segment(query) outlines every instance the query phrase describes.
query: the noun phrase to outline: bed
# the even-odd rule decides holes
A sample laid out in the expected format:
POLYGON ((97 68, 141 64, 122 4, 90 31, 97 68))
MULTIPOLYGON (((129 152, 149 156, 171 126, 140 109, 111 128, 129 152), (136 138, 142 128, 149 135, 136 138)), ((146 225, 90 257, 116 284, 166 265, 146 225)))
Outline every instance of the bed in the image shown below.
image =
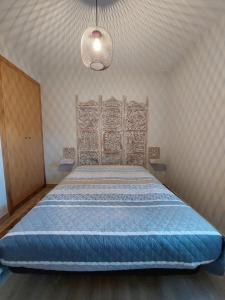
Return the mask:
POLYGON ((200 266, 204 266, 210 271, 221 275, 224 270, 224 238, 218 231, 194 210, 165 187, 143 167, 129 166, 82 166, 75 169, 25 216, 19 223, 0 240, 0 261, 2 265, 10 267, 62 271, 105 271, 139 269, 194 269, 200 266))

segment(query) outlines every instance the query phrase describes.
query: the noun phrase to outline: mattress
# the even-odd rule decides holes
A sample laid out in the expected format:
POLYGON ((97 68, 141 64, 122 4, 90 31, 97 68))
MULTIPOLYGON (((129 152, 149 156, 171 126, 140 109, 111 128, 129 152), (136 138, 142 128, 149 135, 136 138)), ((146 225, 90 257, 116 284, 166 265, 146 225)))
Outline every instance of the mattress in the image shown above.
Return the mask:
POLYGON ((36 269, 67 271, 100 271, 161 268, 165 269, 194 269, 202 265, 206 266, 210 269, 221 273, 224 268, 223 236, 210 224, 194 210, 170 191, 145 169, 141 167, 131 166, 86 166, 77 168, 73 171, 26 215, 19 223, 0 240, 0 264, 10 267, 20 267, 36 269))

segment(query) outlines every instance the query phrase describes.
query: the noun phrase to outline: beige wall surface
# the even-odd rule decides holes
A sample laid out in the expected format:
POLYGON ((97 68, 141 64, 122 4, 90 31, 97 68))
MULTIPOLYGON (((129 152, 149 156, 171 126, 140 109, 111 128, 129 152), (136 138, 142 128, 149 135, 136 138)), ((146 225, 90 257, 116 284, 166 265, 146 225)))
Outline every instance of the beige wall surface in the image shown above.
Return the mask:
POLYGON ((165 135, 166 125, 166 104, 168 103, 166 86, 167 78, 166 73, 153 71, 153 69, 143 68, 144 62, 140 67, 135 67, 131 64, 125 67, 115 57, 112 66, 107 70, 103 72, 94 72, 84 67, 79 56, 79 67, 74 67, 74 61, 70 59, 67 62, 66 57, 62 56, 63 60, 58 59, 58 64, 44 67, 40 71, 38 65, 32 66, 25 53, 18 52, 16 48, 10 48, 5 41, 3 36, 0 36, 0 53, 35 79, 41 83, 44 144, 46 179, 48 184, 57 183, 67 174, 58 171, 58 166, 62 155, 63 147, 76 147, 75 98, 77 94, 82 102, 92 98, 97 99, 99 95, 103 95, 104 101, 112 96, 122 100, 123 95, 127 96, 128 101, 134 100, 136 101, 145 102, 148 95, 149 99, 149 113, 148 144, 152 146, 161 146, 162 160, 165 154, 164 148, 166 143, 165 135))
POLYGON ((147 74, 139 70, 129 72, 112 65, 111 68, 103 72, 97 72, 91 71, 82 66, 80 70, 74 69, 70 70, 54 71, 43 80, 42 91, 42 99, 44 135, 45 160, 47 183, 57 183, 65 174, 57 171, 59 162, 62 157, 62 151, 63 147, 76 147, 76 132, 75 109, 75 95, 79 95, 79 101, 86 101, 92 99, 96 99, 102 94, 104 101, 113 96, 121 100, 123 95, 127 96, 128 101, 134 100, 145 103, 147 95, 149 98, 149 115, 148 144, 154 146, 154 145, 162 147, 162 158, 165 153, 164 148, 165 144, 164 133, 166 129, 164 120, 166 119, 166 107, 167 95, 164 87, 164 83, 168 78, 162 74, 147 74))
POLYGON ((208 34, 198 41, 184 61, 179 64, 171 76, 171 79, 168 84, 168 89, 170 93, 170 103, 168 113, 168 133, 170 140, 166 148, 168 169, 167 176, 167 184, 171 188, 196 209, 211 222, 225 233, 225 17, 220 22, 209 31, 208 34))

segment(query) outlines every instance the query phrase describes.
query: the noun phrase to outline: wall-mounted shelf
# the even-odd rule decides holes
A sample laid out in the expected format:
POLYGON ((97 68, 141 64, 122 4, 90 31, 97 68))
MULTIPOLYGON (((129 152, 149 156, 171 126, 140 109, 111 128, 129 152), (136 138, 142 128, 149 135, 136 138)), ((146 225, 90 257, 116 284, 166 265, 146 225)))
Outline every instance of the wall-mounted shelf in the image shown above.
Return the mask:
POLYGON ((167 165, 162 163, 155 163, 149 162, 149 164, 155 172, 166 172, 167 170, 167 165))
POLYGON ((61 172, 71 172, 75 164, 75 160, 73 159, 67 159, 65 158, 61 160, 58 167, 58 171, 61 172))

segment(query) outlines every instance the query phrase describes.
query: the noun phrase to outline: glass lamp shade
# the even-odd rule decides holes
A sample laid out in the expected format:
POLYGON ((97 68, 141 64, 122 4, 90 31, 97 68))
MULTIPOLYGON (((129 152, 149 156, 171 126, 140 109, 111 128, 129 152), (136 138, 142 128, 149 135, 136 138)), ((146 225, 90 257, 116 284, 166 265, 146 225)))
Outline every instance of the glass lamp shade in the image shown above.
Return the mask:
POLYGON ((111 65, 112 61, 112 50, 113 46, 112 43, 112 39, 109 33, 103 28, 94 26, 96 27, 90 27, 86 29, 82 37, 81 42, 81 54, 82 60, 85 66, 92 69, 92 70, 99 71, 106 69, 111 65))

